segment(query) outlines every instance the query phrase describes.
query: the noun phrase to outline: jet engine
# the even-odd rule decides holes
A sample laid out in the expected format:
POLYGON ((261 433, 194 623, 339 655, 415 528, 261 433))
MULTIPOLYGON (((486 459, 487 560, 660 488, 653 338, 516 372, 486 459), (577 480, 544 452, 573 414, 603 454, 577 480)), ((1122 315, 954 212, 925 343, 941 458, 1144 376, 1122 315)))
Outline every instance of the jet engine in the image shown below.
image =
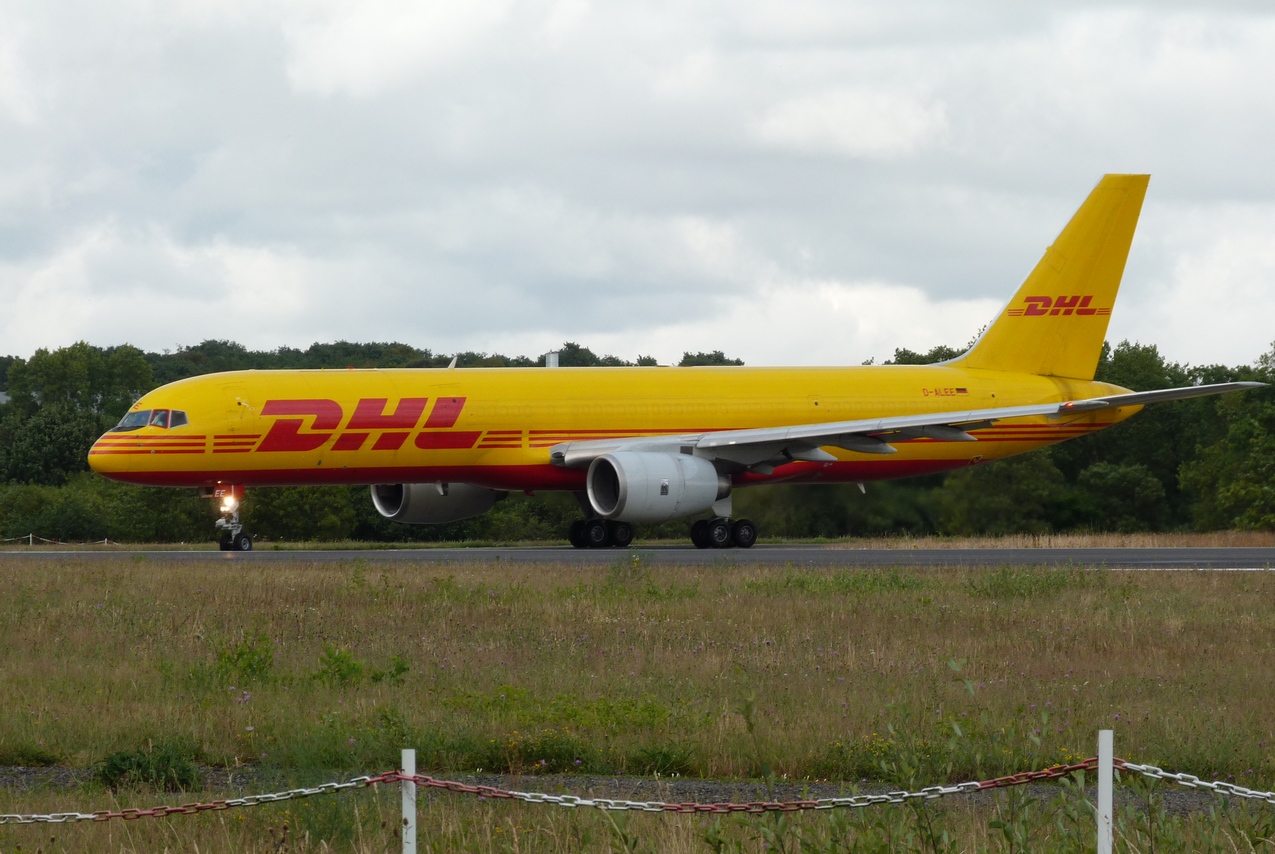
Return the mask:
POLYGON ((731 484, 729 477, 718 473, 713 464, 705 459, 684 454, 631 451, 620 451, 595 458, 590 465, 587 476, 587 495, 593 509, 603 518, 632 523, 660 523, 671 519, 693 515, 710 509, 714 503, 730 494, 731 484))
POLYGON ((371 493, 374 506, 381 515, 393 521, 406 524, 444 524, 479 516, 489 511, 496 502, 505 498, 508 493, 468 484, 435 482, 431 483, 372 485, 371 493))

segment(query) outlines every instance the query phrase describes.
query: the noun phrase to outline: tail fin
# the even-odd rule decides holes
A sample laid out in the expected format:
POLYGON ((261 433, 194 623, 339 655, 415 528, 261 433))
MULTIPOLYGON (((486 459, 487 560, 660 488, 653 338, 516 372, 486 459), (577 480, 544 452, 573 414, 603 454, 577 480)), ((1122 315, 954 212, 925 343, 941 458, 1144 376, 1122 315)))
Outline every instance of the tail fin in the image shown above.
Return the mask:
POLYGON ((1107 175, 1098 183, 1006 307, 968 352, 953 362, 964 367, 1089 380, 1093 379, 1149 179, 1149 175, 1107 175))

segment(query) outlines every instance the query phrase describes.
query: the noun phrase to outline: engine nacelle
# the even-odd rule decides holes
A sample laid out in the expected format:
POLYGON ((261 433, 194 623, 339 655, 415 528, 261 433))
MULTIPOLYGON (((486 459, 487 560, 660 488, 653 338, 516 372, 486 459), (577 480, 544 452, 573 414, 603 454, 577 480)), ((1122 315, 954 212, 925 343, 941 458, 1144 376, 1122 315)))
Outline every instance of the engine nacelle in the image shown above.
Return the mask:
POLYGON ((711 508, 716 501, 729 495, 731 488, 730 478, 718 473, 712 463, 704 459, 684 454, 631 451, 621 451, 595 458, 589 468, 586 481, 588 498, 593 509, 604 518, 633 523, 658 523, 699 513, 711 508))
POLYGON ((489 511, 496 502, 505 498, 508 493, 463 483, 373 484, 371 491, 374 507, 384 517, 403 524, 444 524, 479 516, 489 511))

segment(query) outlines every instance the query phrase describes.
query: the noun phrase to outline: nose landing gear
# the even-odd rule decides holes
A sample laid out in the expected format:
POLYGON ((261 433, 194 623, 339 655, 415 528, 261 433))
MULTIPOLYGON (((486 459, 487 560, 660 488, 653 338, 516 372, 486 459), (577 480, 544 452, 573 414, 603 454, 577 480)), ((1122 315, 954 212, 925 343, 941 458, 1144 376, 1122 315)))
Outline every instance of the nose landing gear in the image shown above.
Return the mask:
POLYGON ((240 517, 240 505, 244 492, 243 488, 238 486, 220 486, 201 488, 201 497, 210 498, 219 502, 218 507, 221 516, 214 523, 216 528, 222 531, 219 541, 220 551, 251 551, 253 547, 252 539, 243 529, 240 517))
POLYGON ((223 509, 221 518, 215 521, 215 526, 222 530, 219 543, 221 551, 251 551, 253 547, 252 539, 243 529, 240 519, 237 503, 233 510, 227 511, 223 509))
POLYGON ((696 521, 691 527, 691 539, 695 546, 700 549, 715 548, 722 549, 734 547, 749 549, 756 543, 757 531, 755 524, 745 518, 733 522, 726 518, 718 517, 716 518, 696 521))

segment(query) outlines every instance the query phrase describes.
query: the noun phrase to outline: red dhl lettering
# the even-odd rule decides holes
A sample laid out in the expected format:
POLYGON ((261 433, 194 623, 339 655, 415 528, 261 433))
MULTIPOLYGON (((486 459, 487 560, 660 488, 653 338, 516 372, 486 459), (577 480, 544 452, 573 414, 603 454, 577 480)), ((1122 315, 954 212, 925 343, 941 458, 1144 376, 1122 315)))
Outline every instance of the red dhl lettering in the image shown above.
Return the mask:
MULTIPOLYGON (((271 400, 263 405, 262 416, 277 416, 256 450, 264 452, 302 452, 319 450, 335 436, 332 451, 356 451, 362 449, 373 432, 380 432, 371 450, 398 450, 405 444, 411 433, 418 426, 428 404, 429 398, 402 398, 392 411, 387 411, 389 398, 360 399, 343 431, 338 432, 345 412, 337 402, 327 399, 271 400)), ((466 431, 448 431, 457 421, 466 402, 464 397, 438 398, 424 425, 427 431, 418 435, 415 444, 422 449, 472 448, 480 434, 466 431)))
POLYGON ((339 404, 329 399, 303 399, 299 400, 272 400, 265 403, 262 410, 262 416, 304 416, 300 418, 278 418, 258 447, 259 451, 272 452, 313 451, 323 446, 332 436, 333 432, 301 432, 307 418, 312 418, 311 431, 330 431, 338 427, 343 417, 343 411, 339 404))
POLYGON ((1112 309, 1090 307, 1094 297, 1090 295, 1065 295, 1054 297, 1034 295, 1023 297, 1024 308, 1011 308, 1006 311, 1009 316, 1026 316, 1030 317, 1051 316, 1109 316, 1112 309))

